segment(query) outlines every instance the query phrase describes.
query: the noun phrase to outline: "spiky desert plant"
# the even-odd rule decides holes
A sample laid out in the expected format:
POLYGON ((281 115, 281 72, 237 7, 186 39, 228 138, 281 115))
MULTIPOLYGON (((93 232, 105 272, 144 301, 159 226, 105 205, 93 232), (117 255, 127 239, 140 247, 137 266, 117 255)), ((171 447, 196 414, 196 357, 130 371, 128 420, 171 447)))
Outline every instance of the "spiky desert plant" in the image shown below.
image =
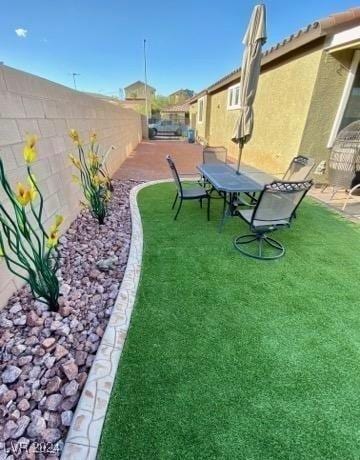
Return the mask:
POLYGON ((36 136, 28 136, 23 152, 28 174, 27 184, 19 183, 14 192, 6 176, 3 160, 0 153, 0 183, 10 203, 9 207, 0 202, 0 256, 5 262, 9 270, 29 284, 34 298, 48 305, 51 311, 58 311, 59 283, 56 273, 59 267, 59 254, 57 250, 59 235, 59 228, 64 218, 59 215, 55 216, 55 220, 49 231, 45 230, 43 223, 43 211, 44 199, 36 180, 31 170, 31 164, 37 159, 36 136))
POLYGON ((103 156, 99 152, 99 146, 96 142, 96 134, 90 135, 89 149, 86 154, 83 145, 76 130, 71 129, 69 134, 77 148, 78 154, 77 158, 72 153, 69 157, 73 165, 79 170, 80 176, 73 175, 73 181, 81 186, 86 203, 85 205, 89 208, 93 216, 98 220, 99 224, 103 224, 107 213, 108 206, 108 202, 111 197, 111 181, 105 165, 103 156))

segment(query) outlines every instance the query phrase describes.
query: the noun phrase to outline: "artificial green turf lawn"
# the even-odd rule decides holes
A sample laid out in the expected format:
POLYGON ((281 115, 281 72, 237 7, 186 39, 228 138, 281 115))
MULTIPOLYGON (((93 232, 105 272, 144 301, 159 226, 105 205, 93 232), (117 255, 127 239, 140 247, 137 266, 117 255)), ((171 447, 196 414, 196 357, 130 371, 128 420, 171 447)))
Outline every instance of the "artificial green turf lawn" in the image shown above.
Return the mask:
POLYGON ((222 235, 217 232, 221 200, 212 200, 212 221, 206 222, 206 209, 200 210, 197 202, 185 202, 178 221, 174 222, 170 207, 174 193, 173 184, 162 184, 143 189, 138 196, 144 226, 144 249, 142 277, 130 329, 114 386, 101 442, 100 459, 356 459, 360 458, 360 353, 359 228, 309 200, 302 204, 291 230, 278 231, 274 236, 285 244, 287 251, 284 257, 276 261, 259 261, 243 257, 232 245, 233 236, 248 232, 245 223, 236 218, 227 221, 222 235))

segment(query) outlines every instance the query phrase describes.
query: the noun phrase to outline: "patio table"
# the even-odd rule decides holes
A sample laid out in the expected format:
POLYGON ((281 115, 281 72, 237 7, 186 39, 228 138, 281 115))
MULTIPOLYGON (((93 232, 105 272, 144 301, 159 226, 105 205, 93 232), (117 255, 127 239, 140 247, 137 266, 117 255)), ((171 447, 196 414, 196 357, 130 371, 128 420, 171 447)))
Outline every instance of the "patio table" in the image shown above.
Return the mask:
POLYGON ((233 216, 237 207, 238 194, 244 193, 250 196, 250 194, 262 191, 265 184, 271 182, 275 177, 253 168, 243 169, 238 175, 235 169, 231 165, 223 163, 208 163, 199 165, 198 164, 197 168, 201 174, 223 198, 224 203, 222 216, 219 229, 221 230, 227 216, 233 216))

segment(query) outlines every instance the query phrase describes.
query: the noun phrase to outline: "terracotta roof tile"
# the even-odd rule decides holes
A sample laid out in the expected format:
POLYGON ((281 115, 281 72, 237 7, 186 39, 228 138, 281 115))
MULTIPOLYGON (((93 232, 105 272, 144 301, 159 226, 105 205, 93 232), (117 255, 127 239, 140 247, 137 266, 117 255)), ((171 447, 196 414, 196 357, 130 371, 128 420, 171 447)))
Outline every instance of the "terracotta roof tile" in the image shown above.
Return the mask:
POLYGON ((173 112, 188 112, 189 110, 189 106, 190 106, 189 102, 185 102, 185 103, 177 105, 170 106, 165 108, 160 111, 166 113, 173 112))
MULTIPOLYGON (((328 35, 334 29, 340 28, 344 29, 360 23, 360 7, 356 7, 343 12, 333 14, 323 19, 321 19, 310 24, 287 37, 282 41, 270 47, 263 52, 263 61, 269 62, 277 57, 276 52, 282 51, 286 53, 286 48, 289 48, 289 51, 294 49, 298 41, 298 46, 301 47, 304 43, 302 39, 308 38, 310 42, 320 37, 328 35)), ((241 68, 239 67, 234 70, 217 81, 191 98, 189 102, 194 102, 202 95, 212 91, 215 87, 219 87, 222 83, 226 84, 236 77, 240 77, 241 68)))

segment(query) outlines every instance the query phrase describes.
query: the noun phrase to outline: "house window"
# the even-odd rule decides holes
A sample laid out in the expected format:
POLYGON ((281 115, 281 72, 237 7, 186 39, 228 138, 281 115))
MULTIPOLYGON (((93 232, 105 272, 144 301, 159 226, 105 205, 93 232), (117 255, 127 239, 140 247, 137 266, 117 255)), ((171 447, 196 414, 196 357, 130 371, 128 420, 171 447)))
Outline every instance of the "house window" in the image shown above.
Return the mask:
POLYGON ((344 128, 352 122, 360 118, 360 50, 355 50, 352 63, 345 85, 343 93, 331 132, 327 147, 330 148, 332 147, 339 131, 344 128))
POLYGON ((354 121, 359 120, 360 116, 360 65, 358 65, 353 84, 342 120, 340 126, 339 131, 354 121))
POLYGON ((233 86, 228 89, 228 110, 237 109, 241 108, 240 107, 240 84, 238 84, 233 86))
POLYGON ((204 118, 204 106, 205 98, 203 97, 198 100, 198 123, 202 123, 204 118))

